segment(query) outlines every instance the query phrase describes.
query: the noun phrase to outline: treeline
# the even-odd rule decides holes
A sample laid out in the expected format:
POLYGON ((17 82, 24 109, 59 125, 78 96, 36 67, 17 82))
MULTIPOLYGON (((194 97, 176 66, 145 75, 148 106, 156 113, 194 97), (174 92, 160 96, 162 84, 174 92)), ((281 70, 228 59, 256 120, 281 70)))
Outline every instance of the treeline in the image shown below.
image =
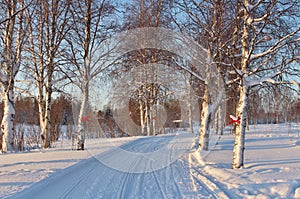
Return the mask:
MULTIPOLYGON (((40 125, 38 113, 38 103, 35 97, 18 97, 15 101, 15 127, 13 136, 14 140, 14 144, 18 150, 30 149, 38 147, 42 147, 41 142, 39 126, 40 125)), ((73 139, 77 137, 76 122, 77 122, 76 108, 81 104, 74 102, 64 95, 60 95, 60 96, 52 100, 50 116, 51 115, 52 119, 50 131, 51 143, 54 143, 60 139, 66 138, 69 139, 73 139)), ((105 106, 103 110, 94 110, 90 109, 88 115, 88 125, 86 133, 86 138, 93 138, 108 137, 113 138, 117 137, 132 136, 125 131, 121 129, 114 119, 114 112, 118 112, 116 110, 112 110, 109 106, 105 106), (96 117, 96 119, 90 119, 96 117)), ((168 132, 172 129, 180 127, 185 128, 189 126, 187 124, 173 122, 181 119, 181 109, 178 100, 169 99, 164 106, 164 111, 166 111, 166 120, 156 132, 160 134, 168 132)), ((136 125, 140 125, 140 115, 138 107, 138 102, 131 100, 129 107, 131 112, 130 117, 136 125)), ((3 117, 3 113, 1 110, 0 115, 0 121, 3 117)), ((0 109, 3 110, 3 101, 0 104, 0 109)))
MULTIPOLYGON (((249 124, 274 124, 291 122, 298 123, 300 120, 300 101, 295 101, 292 105, 289 101, 280 105, 277 105, 277 110, 274 104, 262 104, 263 100, 257 95, 254 94, 250 96, 250 104, 248 112, 249 114, 249 124)), ((68 130, 67 134, 63 135, 70 139, 76 134, 74 119, 75 116, 72 107, 72 101, 63 95, 60 96, 52 100, 51 111, 52 120, 51 125, 51 143, 57 141, 63 133, 62 126, 72 126, 68 130)), ((38 105, 37 100, 32 97, 18 97, 15 102, 16 113, 14 122, 17 129, 15 129, 15 142, 18 143, 18 139, 24 138, 24 135, 16 135, 19 134, 23 134, 27 131, 19 132, 17 126, 21 125, 34 126, 39 126, 38 105)), ((130 136, 119 127, 114 118, 114 111, 109 106, 105 106, 103 110, 91 111, 88 115, 93 115, 97 117, 97 124, 101 133, 97 134, 93 134, 93 132, 87 132, 87 137, 91 137, 95 138, 104 136, 113 138, 117 137, 130 136)), ((164 129, 177 128, 179 127, 188 128, 188 123, 179 123, 173 122, 181 119, 181 108, 178 100, 171 99, 163 105, 164 111, 166 111, 166 121, 156 133, 164 133, 164 129)), ((138 102, 134 100, 131 100, 129 106, 130 112, 130 116, 136 125, 140 125, 140 112, 138 102)), ((3 117, 3 113, 1 110, 0 115, 0 121, 3 117)), ((0 104, 0 109, 3 110, 3 101, 0 104)), ((226 119, 225 125, 229 123, 228 118, 223 118, 226 119)), ((200 110, 201 112, 201 103, 199 100, 200 110)), ((279 103, 279 99, 272 102, 276 102, 279 103)), ((228 107, 231 102, 228 100, 228 107)), ((281 97, 285 98, 288 96, 283 96, 281 97)), ((21 150, 20 143, 18 145, 21 150)))

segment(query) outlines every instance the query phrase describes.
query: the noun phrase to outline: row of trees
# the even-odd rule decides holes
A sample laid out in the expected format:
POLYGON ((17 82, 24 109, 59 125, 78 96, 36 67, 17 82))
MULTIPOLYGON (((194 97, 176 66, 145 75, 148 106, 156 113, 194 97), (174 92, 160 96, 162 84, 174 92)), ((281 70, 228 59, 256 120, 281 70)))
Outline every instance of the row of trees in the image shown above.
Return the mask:
POLYGON ((241 0, 233 1, 217 0, 215 1, 186 1, 182 4, 182 9, 187 11, 189 18, 197 28, 190 30, 195 30, 200 39, 206 36, 207 40, 203 45, 208 49, 214 61, 223 75, 226 86, 233 88, 228 90, 228 94, 233 93, 236 99, 234 115, 241 117, 241 124, 236 127, 236 133, 233 154, 232 168, 239 168, 243 166, 244 159, 245 139, 245 134, 247 118, 247 109, 249 105, 249 93, 255 88, 269 83, 278 84, 284 84, 289 82, 284 74, 295 75, 299 75, 299 71, 297 67, 299 51, 299 28, 298 15, 299 1, 257 1, 241 0))
MULTIPOLYGON (((12 151, 14 147, 13 139, 15 112, 14 95, 16 91, 35 96, 38 104, 38 116, 44 148, 50 147, 51 138, 51 124, 54 117, 51 113, 53 92, 70 92, 70 87, 78 88, 80 95, 80 110, 76 119, 78 126, 78 149, 83 151, 87 121, 82 118, 87 117, 91 94, 90 89, 95 78, 106 77, 106 81, 113 82, 124 77, 133 70, 136 65, 143 65, 139 83, 132 92, 132 97, 139 105, 139 124, 142 134, 154 134, 157 124, 153 123, 153 109, 171 96, 174 83, 186 88, 186 96, 191 96, 188 91, 190 87, 201 100, 201 125, 199 143, 199 148, 204 150, 208 149, 209 129, 214 117, 220 131, 224 125, 224 115, 231 114, 241 117, 241 124, 237 126, 232 167, 239 168, 243 166, 245 131, 248 107, 261 97, 253 97, 253 103, 249 104, 249 96, 262 96, 260 90, 270 91, 270 88, 275 88, 271 95, 279 96, 277 90, 294 89, 293 84, 297 86, 296 81, 292 81, 295 76, 299 76, 299 0, 270 0, 266 1, 236 0, 211 0, 207 1, 183 0, 174 1, 154 0, 149 1, 135 0, 126 3, 110 0, 65 1, 61 0, 7 0, 2 2, 1 11, 5 17, 1 19, 1 64, 0 73, 1 97, 4 107, 1 129, 1 143, 2 151, 12 151), (112 52, 113 45, 106 43, 108 38, 121 31, 145 27, 168 28, 189 36, 193 43, 203 46, 206 50, 201 52, 206 57, 210 57, 211 63, 204 64, 206 76, 201 75, 202 71, 197 71, 195 63, 190 63, 179 55, 159 49, 136 49, 121 55, 112 52), (181 83, 176 82, 177 75, 167 77, 175 82, 161 82, 156 68, 146 67, 154 63, 168 66, 186 77, 181 83), (225 89, 224 93, 213 88, 222 88, 223 84, 225 89), (117 54, 117 58, 111 59, 117 54), (214 86, 209 86, 213 82, 214 86)), ((270 109, 281 110, 282 105, 275 103, 269 103, 270 109)), ((188 115, 192 118, 192 103, 188 103, 188 115)), ((187 49, 189 49, 189 44, 185 44, 187 49)))
POLYGON ((294 95, 292 91, 284 86, 274 86, 270 85, 263 88, 251 90, 253 91, 250 94, 249 99, 248 116, 249 124, 254 124, 265 123, 263 124, 282 123, 293 122, 298 123, 300 118, 300 103, 298 97, 294 95))
MULTIPOLYGON (((28 148, 28 144, 30 148, 40 147, 40 138, 38 133, 34 132, 34 134, 30 135, 29 131, 36 130, 39 125, 38 107, 38 103, 36 99, 31 97, 17 97, 15 101, 15 109, 16 111, 14 123, 15 130, 13 135, 15 148, 20 151, 28 148), (34 144, 27 140, 36 139, 34 144)), ((74 117, 73 113, 77 110, 72 110, 79 106, 63 95, 52 100, 51 111, 50 141, 53 145, 60 138, 66 137, 71 139, 75 136, 74 121, 74 117)), ((106 106, 101 110, 97 111, 93 110, 89 110, 89 114, 88 123, 90 123, 86 133, 87 137, 92 138, 109 137, 113 138, 118 137, 128 136, 128 134, 120 129, 113 116, 116 111, 107 106, 106 106)), ((179 102, 176 100, 170 100, 164 104, 167 114, 167 120, 162 127, 168 129, 178 127, 180 126, 172 121, 180 119, 181 111, 179 102)), ((140 120, 138 107, 138 102, 133 100, 129 103, 129 108, 131 112, 131 118, 136 124, 140 124, 140 120)), ((0 109, 3 109, 3 103, 0 103, 0 109)), ((0 114, 0 121, 3 117, 2 111, 0 114)), ((163 133, 162 128, 160 133, 163 133)))
MULTIPOLYGON (((248 114, 248 118, 249 124, 292 122, 298 122, 300 118, 300 103, 298 100, 293 103, 292 95, 285 92, 290 90, 286 90, 284 93, 279 94, 279 98, 277 101, 272 94, 260 93, 250 94, 248 114), (267 99, 264 97, 270 97, 267 99)), ((31 97, 18 97, 15 101, 15 107, 16 113, 14 123, 15 128, 13 136, 14 140, 14 146, 19 150, 27 149, 26 146, 33 148, 38 147, 40 143, 39 133, 33 131, 39 126, 38 115, 38 104, 36 99, 31 97)), ((66 136, 72 140, 75 134, 74 130, 73 109, 79 105, 74 105, 71 100, 62 95, 52 101, 51 110, 52 120, 50 128, 50 142, 54 143, 64 136, 66 136)), ((90 138, 109 137, 113 138, 127 136, 129 135, 119 127, 114 118, 114 112, 118 112, 116 110, 112 110, 109 106, 105 106, 102 110, 96 111, 90 111, 90 115, 93 115, 97 117, 97 122, 89 120, 88 123, 93 122, 87 130, 86 135, 90 138)), ((177 123, 173 121, 179 121, 182 117, 182 112, 180 102, 175 99, 168 99, 163 105, 166 112, 166 121, 162 124, 158 125, 157 129, 153 131, 157 134, 164 133, 169 130, 180 127, 186 128, 189 127, 188 121, 185 121, 177 123)), ((138 100, 131 99, 129 104, 130 116, 137 126, 141 124, 140 109, 138 100)), ((3 109, 3 103, 0 103, 0 109, 3 109)), ((0 114, 0 121, 3 117, 2 111, 0 114)), ((227 120, 224 124, 228 124, 227 120)), ((195 119, 193 120, 198 120, 201 118, 195 119)), ((269 90, 264 91, 268 92, 269 90)))

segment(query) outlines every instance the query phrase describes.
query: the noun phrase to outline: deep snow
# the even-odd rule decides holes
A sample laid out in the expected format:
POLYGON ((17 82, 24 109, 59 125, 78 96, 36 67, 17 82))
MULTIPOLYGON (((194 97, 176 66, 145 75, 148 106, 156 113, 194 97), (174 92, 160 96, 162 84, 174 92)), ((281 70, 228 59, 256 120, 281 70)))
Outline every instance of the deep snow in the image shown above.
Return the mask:
POLYGON ((0 154, 0 198, 138 198, 269 198, 300 198, 300 127, 295 124, 281 124, 279 125, 263 125, 251 126, 246 136, 245 165, 243 169, 232 170, 231 165, 233 142, 234 136, 229 133, 222 136, 217 140, 218 136, 212 136, 210 151, 200 153, 191 148, 191 142, 194 138, 192 134, 185 133, 177 135, 169 135, 149 137, 138 137, 95 140, 91 140, 87 143, 88 151, 72 151, 70 146, 64 140, 64 146, 57 145, 57 148, 41 151, 12 154, 0 154))

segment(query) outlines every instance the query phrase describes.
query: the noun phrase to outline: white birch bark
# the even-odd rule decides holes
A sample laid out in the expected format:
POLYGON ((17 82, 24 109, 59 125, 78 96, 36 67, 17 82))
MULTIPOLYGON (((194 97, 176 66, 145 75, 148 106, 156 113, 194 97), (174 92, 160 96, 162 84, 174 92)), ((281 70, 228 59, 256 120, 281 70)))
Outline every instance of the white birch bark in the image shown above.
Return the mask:
POLYGON ((14 132, 14 126, 13 124, 15 116, 14 99, 14 92, 12 88, 10 88, 4 95, 3 101, 4 105, 4 113, 2 121, 1 129, 3 133, 2 142, 2 151, 4 152, 13 151, 14 147, 14 142, 13 138, 14 132))
POLYGON ((77 146, 77 150, 84 150, 85 136, 86 127, 88 123, 89 122, 87 116, 88 118, 87 112, 89 97, 89 85, 87 84, 84 85, 86 86, 82 94, 82 99, 79 116, 78 121, 78 129, 77 146))
POLYGON ((19 70, 21 61, 21 54, 24 40, 24 36, 26 32, 23 28, 23 11, 17 11, 17 9, 23 10, 24 2, 22 0, 18 1, 6 1, 6 16, 7 20, 5 21, 4 26, 5 27, 1 33, 1 39, 3 43, 2 59, 2 63, 0 65, 0 84, 2 92, 0 95, 4 104, 4 111, 3 118, 1 124, 0 136, 1 142, 0 142, 3 153, 4 152, 12 151, 14 148, 14 138, 13 140, 14 132, 14 120, 15 116, 14 99, 15 78, 19 70))
POLYGON ((214 130, 215 134, 219 134, 219 117, 220 115, 219 108, 215 115, 214 120, 214 130))
POLYGON ((200 131, 199 141, 199 145, 198 149, 203 150, 208 150, 209 142, 209 131, 211 120, 211 113, 209 109, 209 93, 208 88, 209 87, 205 86, 205 91, 203 99, 202 108, 201 118, 200 131))
MULTIPOLYGON (((42 121, 44 122, 42 126, 41 133, 43 144, 43 148, 49 148, 51 144, 51 137, 50 128, 51 114, 50 116, 51 110, 51 105, 52 87, 52 78, 50 78, 47 83, 46 88, 46 94, 45 107, 45 111, 43 117, 44 120, 42 121)), ((53 76, 49 74, 50 77, 52 77, 53 76)))
MULTIPOLYGON (((240 83, 239 94, 239 100, 237 106, 237 110, 236 112, 237 116, 241 118, 241 122, 238 126, 237 124, 236 130, 234 146, 233 153, 232 168, 235 169, 243 167, 244 163, 245 138, 245 132, 247 112, 248 94, 249 90, 248 86, 246 86, 247 71, 249 66, 249 49, 248 36, 249 38, 248 31, 248 24, 249 14, 245 8, 243 8, 244 23, 243 24, 243 34, 241 39, 242 47, 241 70, 241 71, 244 76, 240 83)), ((245 5, 248 5, 248 0, 244 0, 245 5)))
POLYGON ((218 124, 218 130, 217 134, 219 135, 223 135, 224 129, 225 117, 225 113, 226 107, 225 109, 226 103, 227 102, 222 102, 219 108, 218 121, 219 119, 218 124))
POLYGON ((139 102, 140 118, 141 134, 141 135, 145 135, 145 129, 144 114, 144 109, 142 97, 142 88, 141 88, 138 90, 139 94, 139 102))
POLYGON ((191 85, 188 83, 191 82, 186 79, 188 78, 187 75, 188 75, 185 71, 184 75, 185 87, 187 97, 186 101, 187 105, 188 115, 189 131, 192 133, 193 133, 193 118, 192 107, 191 103, 193 99, 192 98, 191 89, 191 85))
POLYGON ((246 122, 247 116, 247 112, 248 100, 249 88, 246 86, 244 86, 240 88, 240 98, 238 103, 237 114, 237 115, 241 117, 241 122, 236 128, 235 140, 234 144, 233 155, 232 168, 235 169, 243 167, 244 163, 244 158, 245 142, 246 122))
POLYGON ((151 124, 151 121, 150 108, 149 102, 146 102, 146 114, 145 112, 146 118, 146 122, 147 136, 150 136, 151 134, 151 126, 150 128, 151 124))

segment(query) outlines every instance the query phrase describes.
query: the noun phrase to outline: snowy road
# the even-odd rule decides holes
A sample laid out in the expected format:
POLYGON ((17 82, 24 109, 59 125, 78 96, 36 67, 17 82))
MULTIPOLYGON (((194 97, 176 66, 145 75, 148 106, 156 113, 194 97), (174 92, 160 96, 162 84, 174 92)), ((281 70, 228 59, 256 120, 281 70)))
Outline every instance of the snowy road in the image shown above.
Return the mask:
POLYGON ((195 190, 194 182, 191 176, 188 159, 188 153, 193 135, 188 133, 175 136, 173 135, 140 138, 130 142, 120 147, 116 147, 104 153, 96 154, 91 158, 81 162, 65 170, 61 173, 47 178, 12 197, 15 198, 86 198, 114 198, 119 199, 126 198, 149 198, 154 199, 159 198, 215 198, 206 187, 197 185, 197 190, 195 190))

